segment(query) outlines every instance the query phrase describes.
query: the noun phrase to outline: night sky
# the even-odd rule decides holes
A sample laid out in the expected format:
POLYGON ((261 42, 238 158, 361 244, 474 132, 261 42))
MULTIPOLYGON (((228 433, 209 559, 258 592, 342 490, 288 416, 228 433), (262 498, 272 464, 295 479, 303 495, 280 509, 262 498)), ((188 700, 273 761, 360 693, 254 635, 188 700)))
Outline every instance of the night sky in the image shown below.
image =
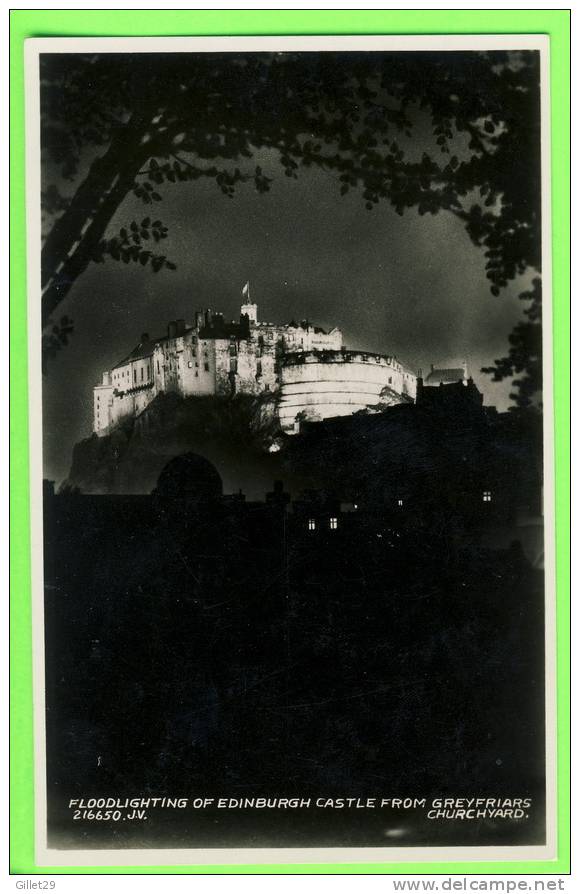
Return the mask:
MULTIPOLYGON (((347 346, 395 355, 414 369, 466 361, 487 403, 504 410, 509 404, 510 382, 494 383, 479 370, 507 352, 509 331, 522 315, 522 303, 516 298, 527 280, 514 282, 498 297, 492 297, 485 275, 483 251, 472 244, 461 222, 447 212, 420 217, 413 208, 400 218, 385 202, 368 211, 356 190, 341 198, 336 179, 319 169, 300 170, 298 181, 286 179, 274 157, 261 150, 248 163, 276 176, 270 192, 259 195, 250 184, 238 186, 234 199, 227 199, 210 180, 163 186, 163 201, 152 210, 170 229, 162 250, 179 268, 154 274, 150 269, 113 261, 91 266, 77 282, 58 311, 74 318, 75 330, 71 342, 50 365, 43 384, 45 476, 58 482, 68 475, 73 445, 92 433, 92 387, 100 381, 102 372, 120 360, 138 341, 142 331, 154 336, 165 333, 167 321, 176 318, 191 320, 197 307, 210 307, 230 318, 238 317, 242 286, 248 279, 260 319, 276 323, 305 318, 324 327, 340 326, 347 346)), ((148 207, 130 195, 111 223, 110 235, 129 222, 152 214, 148 207)))

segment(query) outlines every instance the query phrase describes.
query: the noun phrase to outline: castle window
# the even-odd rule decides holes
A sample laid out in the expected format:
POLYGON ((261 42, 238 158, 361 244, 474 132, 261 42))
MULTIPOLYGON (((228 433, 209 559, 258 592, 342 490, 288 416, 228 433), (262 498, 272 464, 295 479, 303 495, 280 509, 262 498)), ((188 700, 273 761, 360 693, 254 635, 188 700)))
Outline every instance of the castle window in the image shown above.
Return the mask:
POLYGON ((392 377, 389 377, 388 382, 390 384, 392 384, 392 377))
POLYGON ((143 367, 141 367, 140 372, 140 379, 142 383, 144 376, 144 371, 143 367))
POLYGON ((209 363, 205 361, 204 366, 205 371, 209 371, 209 363))
POLYGON ((398 499, 397 503, 399 507, 403 507, 404 503, 405 502, 401 499, 398 499))
POLYGON ((492 501, 492 495, 491 491, 484 491, 482 495, 483 502, 487 502, 488 503, 492 501))
POLYGON ((160 367, 159 360, 156 361, 157 365, 157 372, 159 375, 160 371, 160 367))
POLYGON ((137 379, 137 372, 135 368, 133 371, 133 382, 136 383, 137 379))
POLYGON ((329 520, 329 526, 330 530, 336 530, 338 527, 338 521, 337 517, 331 517, 329 520))
POLYGON ((309 519, 308 522, 308 531, 312 531, 316 530, 316 520, 314 519, 309 519))
POLYGON ((192 361, 188 361, 188 368, 192 368, 193 364, 192 361))

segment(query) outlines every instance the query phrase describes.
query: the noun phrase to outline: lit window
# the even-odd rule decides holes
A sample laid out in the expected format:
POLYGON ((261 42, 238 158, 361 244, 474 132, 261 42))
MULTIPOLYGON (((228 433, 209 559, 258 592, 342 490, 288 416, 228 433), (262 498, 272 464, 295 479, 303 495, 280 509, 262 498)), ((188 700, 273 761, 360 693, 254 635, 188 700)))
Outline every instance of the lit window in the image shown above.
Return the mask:
POLYGON ((188 368, 192 368, 193 364, 192 365, 192 361, 188 361, 188 368))
POLYGON ((399 507, 402 507, 404 505, 404 501, 402 499, 398 499, 398 501, 397 502, 399 507))
POLYGON ((492 500, 492 495, 491 491, 484 491, 482 496, 483 502, 491 502, 492 500))
POLYGON ((316 530, 316 520, 314 519, 309 519, 308 522, 308 531, 312 531, 316 530))
POLYGON ((329 520, 329 526, 331 530, 336 530, 338 526, 338 519, 335 517, 331 517, 329 520))

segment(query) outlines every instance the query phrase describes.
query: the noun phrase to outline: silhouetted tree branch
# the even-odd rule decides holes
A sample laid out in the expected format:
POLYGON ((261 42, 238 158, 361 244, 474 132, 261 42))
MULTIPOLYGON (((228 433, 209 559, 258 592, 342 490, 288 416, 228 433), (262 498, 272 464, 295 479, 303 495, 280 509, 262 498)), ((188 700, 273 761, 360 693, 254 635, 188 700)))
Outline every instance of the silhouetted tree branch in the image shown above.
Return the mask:
MULTIPOLYGON (((45 207, 55 220, 42 249, 42 317, 48 333, 58 324, 53 319, 57 309, 89 264, 106 258, 149 265, 154 272, 175 267, 173 262, 143 246, 168 235, 160 220, 129 221, 116 237, 107 231, 112 219, 130 193, 150 208, 163 200, 164 185, 211 177, 223 194, 231 198, 240 184, 252 182, 258 192, 267 192, 273 177, 250 162, 257 149, 272 149, 285 176, 295 180, 301 168, 317 166, 335 177, 341 195, 357 189, 369 211, 380 201, 388 201, 398 214, 415 207, 421 215, 447 210, 463 220, 471 240, 483 249, 491 291, 497 295, 512 279, 530 269, 540 273, 539 57, 537 53, 356 53, 67 55, 41 56, 41 91, 43 162, 65 180, 81 180, 71 199, 63 199, 54 183, 45 188, 45 207), (418 159, 415 136, 429 124, 431 147, 418 159)), ((525 404, 542 380, 531 333, 539 330, 539 320, 529 318, 512 333, 510 355, 491 369, 496 380, 520 371, 523 376, 514 383, 525 404)), ((534 315, 540 299, 524 294, 534 315)))

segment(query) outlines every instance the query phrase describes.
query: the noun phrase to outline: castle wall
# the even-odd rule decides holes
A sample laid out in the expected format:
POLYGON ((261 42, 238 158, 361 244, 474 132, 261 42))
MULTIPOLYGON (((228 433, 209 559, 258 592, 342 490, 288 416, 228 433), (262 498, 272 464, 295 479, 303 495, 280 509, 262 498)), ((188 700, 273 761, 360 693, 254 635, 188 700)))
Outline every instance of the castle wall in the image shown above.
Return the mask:
POLYGON ((251 329, 253 335, 264 348, 274 350, 277 345, 285 352, 295 352, 317 350, 340 350, 342 346, 342 331, 336 328, 327 333, 307 323, 295 324, 277 325, 266 323, 259 323, 251 329))
POLYGON ((131 360, 124 364, 114 368, 111 374, 111 382, 117 392, 126 392, 153 382, 153 375, 152 358, 149 356, 131 360))
POLYGON ((233 393, 260 394, 265 391, 274 391, 276 387, 275 352, 275 344, 262 344, 257 338, 245 339, 216 339, 214 343, 215 347, 216 393, 226 395, 233 393))
POLYGON ((261 391, 269 391, 274 392, 278 387, 278 378, 276 366, 276 357, 273 351, 268 353, 264 353, 257 359, 257 376, 261 391))
POLYGON ((204 395, 211 395, 216 393, 217 383, 217 375, 218 351, 216 351, 218 340, 221 344, 224 340, 204 339, 197 339, 195 365, 195 394, 204 395))
POLYGON ((194 331, 190 331, 175 339, 175 344, 169 346, 168 350, 175 355, 175 368, 176 378, 166 390, 174 390, 186 397, 198 394, 212 393, 209 373, 212 362, 207 340, 200 340, 194 331))
POLYGON ((187 397, 197 395, 208 395, 216 393, 216 368, 215 339, 200 339, 195 330, 189 330, 181 336, 166 339, 161 347, 164 357, 164 379, 163 386, 160 390, 168 392, 172 391, 187 397))
POLYGON ((107 430, 111 424, 113 404, 113 387, 110 383, 110 373, 105 373, 103 377, 103 384, 96 386, 93 391, 94 412, 93 413, 93 431, 98 434, 99 432, 107 430))
POLYGON ((93 389, 94 401, 93 431, 100 436, 106 434, 124 419, 139 415, 157 394, 157 378, 155 374, 155 356, 149 356, 135 358, 117 366, 112 371, 104 373, 102 385, 97 386, 93 389))
POLYGON ((290 355, 284 359, 281 371, 281 392, 278 412, 282 427, 289 432, 297 430, 297 416, 303 415, 306 419, 315 420, 351 414, 369 407, 379 409, 382 404, 397 402, 397 397, 414 399, 416 394, 416 378, 411 372, 402 366, 396 358, 362 352, 348 351, 331 351, 322 353, 308 352, 290 355))
POLYGON ((155 394, 162 392, 166 390, 166 380, 165 357, 164 351, 161 344, 156 344, 152 357, 153 386, 155 394))
POLYGON ((180 386, 178 346, 178 342, 182 342, 179 346, 182 351, 182 344, 183 339, 169 338, 162 342, 164 378, 164 391, 169 392, 178 392, 181 390, 180 386))
POLYGON ((252 340, 242 340, 232 347, 235 352, 234 360, 235 384, 236 392, 251 394, 259 394, 263 389, 258 379, 258 370, 257 343, 252 340))

